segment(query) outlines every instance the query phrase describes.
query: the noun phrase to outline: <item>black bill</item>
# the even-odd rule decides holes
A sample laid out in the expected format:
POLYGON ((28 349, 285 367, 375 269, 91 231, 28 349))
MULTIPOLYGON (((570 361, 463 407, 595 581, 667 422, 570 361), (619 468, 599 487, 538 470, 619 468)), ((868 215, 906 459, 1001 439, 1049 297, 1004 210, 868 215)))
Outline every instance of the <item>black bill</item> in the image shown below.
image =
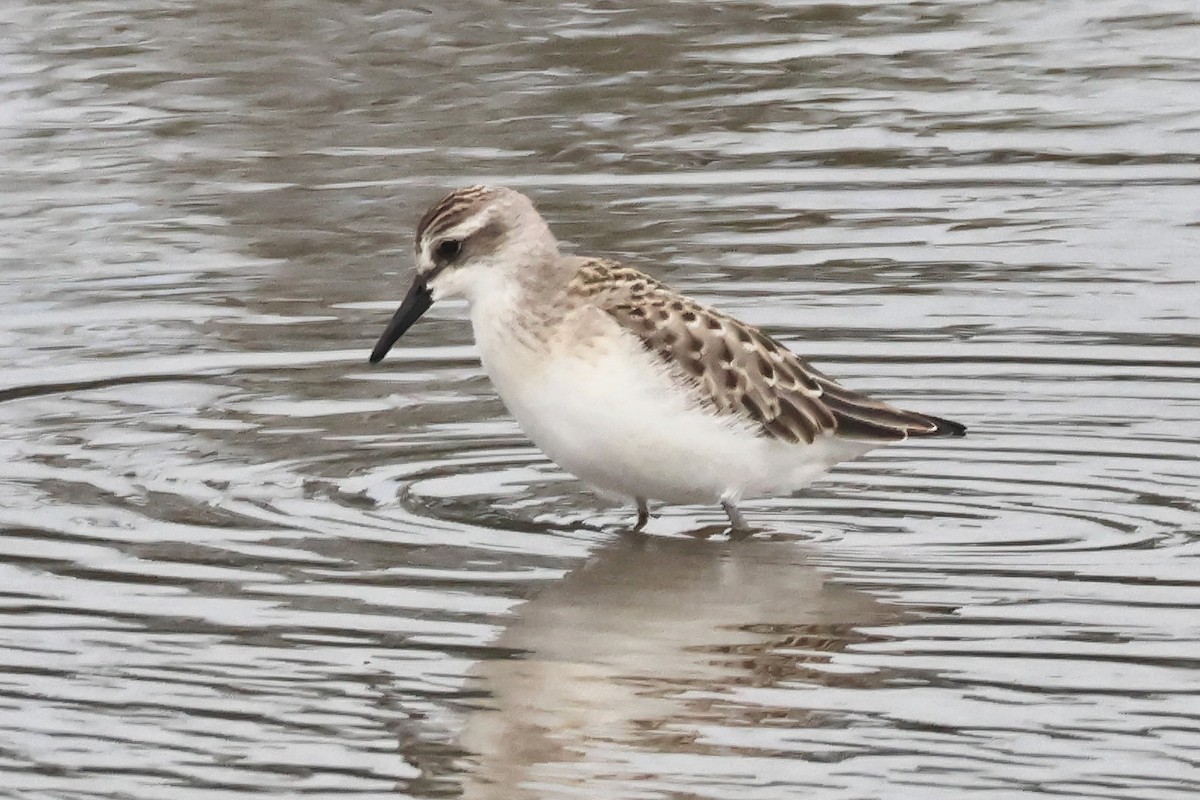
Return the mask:
POLYGON ((395 343, 432 305, 432 297, 423 276, 417 276, 401 304, 374 347, 369 359, 370 363, 375 364, 381 361, 395 343))

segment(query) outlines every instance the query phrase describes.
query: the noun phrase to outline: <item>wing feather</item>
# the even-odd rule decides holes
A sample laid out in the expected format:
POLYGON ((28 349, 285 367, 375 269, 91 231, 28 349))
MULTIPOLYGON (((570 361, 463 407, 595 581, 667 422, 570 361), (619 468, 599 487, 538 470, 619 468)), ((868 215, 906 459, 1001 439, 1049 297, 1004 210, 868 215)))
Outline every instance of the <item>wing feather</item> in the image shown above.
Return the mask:
POLYGON ((819 435, 834 434, 842 438, 881 443, 917 436, 962 436, 966 430, 962 425, 919 413, 901 410, 846 388, 810 366, 785 347, 756 328, 681 295, 643 273, 610 261, 589 258, 582 263, 567 292, 575 301, 596 305, 641 341, 646 348, 674 366, 693 384, 698 400, 716 413, 736 415, 757 427, 763 436, 794 443, 812 443, 819 435))

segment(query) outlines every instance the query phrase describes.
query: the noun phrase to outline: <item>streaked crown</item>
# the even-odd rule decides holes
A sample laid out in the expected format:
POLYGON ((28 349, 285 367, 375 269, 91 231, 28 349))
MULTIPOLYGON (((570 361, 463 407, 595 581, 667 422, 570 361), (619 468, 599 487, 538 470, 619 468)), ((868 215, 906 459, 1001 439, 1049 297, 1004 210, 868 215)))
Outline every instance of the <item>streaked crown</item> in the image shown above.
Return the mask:
POLYGON ((418 223, 414 244, 420 273, 430 275, 488 257, 506 254, 513 261, 527 261, 536 256, 549 256, 557 253, 557 245, 546 224, 527 197, 509 188, 478 185, 455 190, 430 207, 418 223))
POLYGON ((421 218, 416 229, 415 244, 418 249, 423 241, 436 239, 484 209, 488 204, 497 198, 499 191, 495 188, 482 185, 476 185, 455 190, 430 207, 421 218))

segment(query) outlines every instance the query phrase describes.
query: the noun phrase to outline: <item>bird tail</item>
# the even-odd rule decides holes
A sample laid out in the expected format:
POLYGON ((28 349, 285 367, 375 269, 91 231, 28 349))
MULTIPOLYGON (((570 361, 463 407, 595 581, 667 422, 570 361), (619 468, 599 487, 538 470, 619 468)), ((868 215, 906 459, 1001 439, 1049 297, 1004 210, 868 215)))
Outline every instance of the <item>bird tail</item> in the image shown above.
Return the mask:
POLYGON ((967 430, 966 426, 957 422, 921 413, 922 418, 936 427, 928 431, 909 429, 909 435, 913 437, 965 437, 967 430))
POLYGON ((897 408, 888 404, 845 388, 831 381, 823 381, 822 386, 823 392, 821 398, 825 406, 833 415, 837 423, 837 432, 840 437, 857 440, 881 442, 898 441, 913 437, 961 437, 966 435, 966 427, 959 423, 929 415, 897 408))

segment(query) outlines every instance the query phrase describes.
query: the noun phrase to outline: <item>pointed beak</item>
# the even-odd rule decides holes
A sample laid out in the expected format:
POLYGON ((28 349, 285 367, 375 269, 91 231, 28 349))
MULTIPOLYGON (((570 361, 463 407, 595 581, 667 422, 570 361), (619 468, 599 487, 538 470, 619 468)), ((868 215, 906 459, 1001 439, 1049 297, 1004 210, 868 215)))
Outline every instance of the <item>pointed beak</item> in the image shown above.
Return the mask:
POLYGON ((422 275, 417 275, 403 301, 377 342, 369 358, 371 364, 379 363, 399 338, 426 312, 433 302, 431 294, 422 275))

